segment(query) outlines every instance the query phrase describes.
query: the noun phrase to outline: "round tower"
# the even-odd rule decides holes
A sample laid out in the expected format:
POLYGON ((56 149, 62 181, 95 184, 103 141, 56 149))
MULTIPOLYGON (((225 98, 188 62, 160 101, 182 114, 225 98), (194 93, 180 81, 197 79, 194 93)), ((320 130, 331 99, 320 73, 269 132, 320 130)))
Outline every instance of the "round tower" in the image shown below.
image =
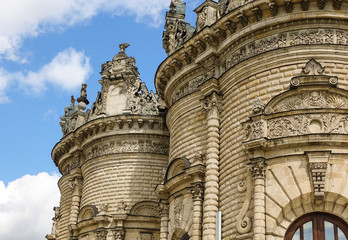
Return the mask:
MULTIPOLYGON (((335 226, 342 221, 347 225, 348 217, 347 170, 348 158, 346 152, 348 133, 346 126, 348 103, 347 93, 348 85, 348 25, 347 2, 336 0, 257 0, 253 1, 207 0, 195 9, 197 15, 196 30, 192 33, 178 10, 183 3, 179 0, 173 0, 167 16, 163 43, 168 56, 158 68, 155 81, 157 90, 168 106, 167 123, 170 133, 171 144, 169 162, 165 182, 156 189, 162 193, 162 201, 168 201, 170 220, 161 227, 165 239, 179 239, 187 235, 192 239, 293 239, 304 239, 302 230, 306 222, 329 222, 335 226), (201 175, 192 178, 192 171, 200 165, 203 169, 201 175), (341 220, 327 220, 326 214, 341 220), (186 193, 189 186, 194 194, 186 193)), ((313 233, 316 237, 331 229, 321 230, 312 224, 313 233)))
POLYGON ((61 196, 60 208, 56 218, 54 231, 47 239, 145 239, 159 238, 160 220, 161 213, 156 195, 154 191, 156 185, 162 181, 165 168, 168 162, 169 136, 164 120, 166 109, 165 105, 157 95, 147 89, 145 83, 141 82, 134 58, 126 55, 125 50, 130 44, 120 44, 120 51, 112 60, 102 64, 101 77, 100 83, 102 88, 91 108, 85 111, 88 102, 85 83, 82 87, 81 95, 77 100, 76 106, 74 96, 69 107, 65 108, 65 114, 61 119, 60 123, 63 133, 63 137, 52 150, 52 157, 54 162, 63 176, 59 181, 61 196))

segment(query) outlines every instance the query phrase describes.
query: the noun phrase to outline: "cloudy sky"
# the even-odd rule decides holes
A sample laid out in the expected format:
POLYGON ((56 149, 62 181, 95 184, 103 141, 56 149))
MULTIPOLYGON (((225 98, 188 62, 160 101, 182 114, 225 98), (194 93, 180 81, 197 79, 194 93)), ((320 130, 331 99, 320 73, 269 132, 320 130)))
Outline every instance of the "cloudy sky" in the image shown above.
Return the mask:
MULTIPOLYGON (((87 82, 88 99, 93 102, 100 87, 98 82, 101 64, 112 59, 118 52, 119 43, 127 42, 132 45, 127 49, 127 54, 136 58, 141 77, 147 84, 150 89, 154 89, 153 79, 157 67, 166 56, 162 46, 162 35, 165 12, 169 6, 170 0, 49 0, 2 0, 0 11, 0 107, 1 111, 0 130, 1 134, 0 141, 0 240, 34 240, 43 239, 46 234, 50 232, 54 206, 59 205, 59 192, 57 188, 57 181, 60 176, 51 159, 50 153, 54 145, 62 136, 59 124, 59 117, 63 115, 65 107, 70 104, 70 95, 79 96, 81 83, 87 82)), ((193 11, 204 0, 187 0, 187 18, 194 26, 195 18, 193 11)))

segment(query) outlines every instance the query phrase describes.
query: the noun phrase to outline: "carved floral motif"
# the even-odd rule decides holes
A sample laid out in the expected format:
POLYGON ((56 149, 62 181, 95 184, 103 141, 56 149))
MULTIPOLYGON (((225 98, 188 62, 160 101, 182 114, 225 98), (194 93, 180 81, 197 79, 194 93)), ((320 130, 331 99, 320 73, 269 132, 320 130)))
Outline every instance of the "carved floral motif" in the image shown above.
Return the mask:
POLYGON ((106 144, 100 145, 94 147, 88 152, 86 156, 86 160, 87 160, 101 156, 112 154, 123 153, 140 152, 144 152, 162 154, 167 155, 169 151, 169 147, 168 144, 160 142, 148 140, 125 140, 121 141, 116 141, 110 142, 106 144))
POLYGON ((113 231, 114 239, 117 240, 124 240, 125 238, 125 231, 122 229, 118 230, 113 231))
POLYGON ((348 116, 344 114, 336 114, 331 113, 327 114, 311 114, 291 116, 272 119, 268 121, 268 138, 275 138, 301 135, 315 133, 327 133, 348 134, 348 116))
POLYGON ((107 238, 107 231, 97 231, 96 234, 97 240, 106 240, 107 238))

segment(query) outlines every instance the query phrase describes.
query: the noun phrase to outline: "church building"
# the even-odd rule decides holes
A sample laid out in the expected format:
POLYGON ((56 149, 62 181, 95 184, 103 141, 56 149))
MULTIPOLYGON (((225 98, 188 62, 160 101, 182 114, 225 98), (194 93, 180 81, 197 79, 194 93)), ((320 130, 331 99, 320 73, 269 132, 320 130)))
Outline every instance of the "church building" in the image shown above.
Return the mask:
POLYGON ((45 236, 47 240, 306 240, 348 240, 348 0, 206 0, 195 9, 197 16, 196 26, 191 26, 185 19, 186 3, 181 0, 172 0, 166 15, 163 47, 168 56, 158 67, 155 78, 156 93, 149 91, 139 77, 135 59, 126 53, 127 43, 119 44, 119 51, 112 60, 101 65, 101 90, 88 110, 87 85, 82 85, 80 97, 72 99, 60 121, 63 137, 52 149, 52 158, 62 175, 58 183, 61 195, 60 206, 55 207, 52 232, 45 236))

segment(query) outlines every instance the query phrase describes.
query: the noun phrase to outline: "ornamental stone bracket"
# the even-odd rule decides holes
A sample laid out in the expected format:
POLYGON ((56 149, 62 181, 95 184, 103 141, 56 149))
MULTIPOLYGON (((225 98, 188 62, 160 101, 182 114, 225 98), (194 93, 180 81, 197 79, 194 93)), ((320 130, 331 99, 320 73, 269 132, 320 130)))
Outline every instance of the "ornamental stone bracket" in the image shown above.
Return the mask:
POLYGON ((306 152, 306 153, 308 160, 308 170, 310 177, 312 185, 312 189, 314 198, 314 203, 317 205, 322 204, 324 198, 324 194, 325 182, 326 178, 327 166, 329 161, 330 153, 332 152, 327 152, 323 151, 323 152, 318 151, 316 152, 306 152))

